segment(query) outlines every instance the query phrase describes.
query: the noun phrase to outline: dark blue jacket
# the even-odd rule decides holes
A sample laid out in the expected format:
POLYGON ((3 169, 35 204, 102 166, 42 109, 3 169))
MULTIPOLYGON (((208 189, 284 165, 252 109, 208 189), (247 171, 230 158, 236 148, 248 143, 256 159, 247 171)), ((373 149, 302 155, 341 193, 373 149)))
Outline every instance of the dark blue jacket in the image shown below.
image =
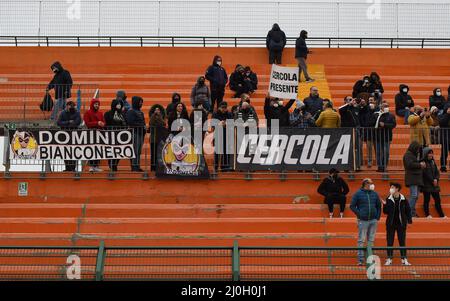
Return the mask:
POLYGON ((79 112, 77 110, 75 113, 71 113, 66 110, 63 110, 60 114, 57 123, 61 128, 77 128, 80 126, 81 122, 81 117, 79 112))
POLYGON ((350 207, 350 209, 354 212, 358 219, 366 221, 373 220, 379 220, 381 216, 381 203, 380 198, 376 192, 369 190, 365 190, 361 188, 353 195, 350 207))
POLYGON ((224 68, 221 66, 217 65, 215 61, 214 61, 213 65, 209 66, 209 67, 206 72, 205 77, 210 83, 210 86, 212 90, 219 89, 224 89, 228 81, 228 77, 226 72, 224 68))
POLYGON ((126 113, 126 122, 128 126, 135 128, 137 128, 136 131, 137 134, 145 134, 146 125, 145 120, 144 114, 141 110, 142 102, 142 98, 135 95, 132 99, 132 109, 128 110, 126 113))
POLYGON ((303 37, 299 37, 296 41, 295 56, 295 58, 304 57, 302 58, 307 58, 308 52, 308 47, 307 47, 305 39, 303 37))

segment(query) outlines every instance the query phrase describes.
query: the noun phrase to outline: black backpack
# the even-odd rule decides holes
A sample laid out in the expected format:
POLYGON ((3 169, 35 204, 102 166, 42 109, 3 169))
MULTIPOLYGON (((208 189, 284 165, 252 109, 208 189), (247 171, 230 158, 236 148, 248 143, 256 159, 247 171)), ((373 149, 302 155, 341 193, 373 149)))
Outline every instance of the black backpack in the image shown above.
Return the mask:
POLYGON ((44 112, 47 111, 47 112, 52 111, 54 103, 53 104, 53 100, 50 94, 48 93, 47 92, 43 99, 40 105, 40 110, 44 112))

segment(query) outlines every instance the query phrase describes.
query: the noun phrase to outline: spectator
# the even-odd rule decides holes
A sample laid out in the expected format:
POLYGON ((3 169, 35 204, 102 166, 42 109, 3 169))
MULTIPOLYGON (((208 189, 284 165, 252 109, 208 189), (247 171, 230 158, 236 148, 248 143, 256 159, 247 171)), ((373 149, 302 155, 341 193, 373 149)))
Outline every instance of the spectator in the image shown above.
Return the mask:
POLYGON ((232 91, 235 91, 234 98, 239 98, 244 93, 248 94, 250 92, 251 88, 251 84, 250 82, 245 80, 245 68, 242 66, 238 64, 235 70, 230 76, 229 86, 232 91))
POLYGON ((406 187, 409 187, 410 195, 409 199, 413 218, 414 217, 419 217, 416 213, 416 204, 418 197, 419 187, 423 186, 423 171, 426 166, 425 162, 421 162, 421 157, 422 147, 417 141, 413 141, 409 146, 406 152, 403 157, 403 164, 405 172, 405 183, 406 187))
MULTIPOLYGON (((57 124, 61 129, 70 130, 76 129, 80 126, 81 122, 81 117, 79 112, 77 111, 75 103, 72 101, 68 101, 65 110, 61 112, 58 119, 57 124)), ((64 160, 65 168, 64 172, 75 172, 76 170, 77 161, 71 160, 64 160)))
POLYGON ((439 88, 437 88, 433 90, 433 96, 432 94, 429 98, 429 106, 430 108, 434 106, 437 107, 438 111, 438 115, 440 115, 443 113, 445 104, 446 104, 446 100, 444 96, 442 94, 442 90, 439 88))
POLYGON ((233 118, 233 114, 228 111, 228 106, 227 102, 223 101, 220 105, 218 110, 213 114, 212 118, 218 120, 219 122, 218 126, 213 128, 215 132, 214 139, 215 151, 214 160, 215 170, 218 171, 220 167, 220 171, 228 171, 232 169, 232 155, 228 154, 226 150, 227 142, 226 121, 233 118), (219 131, 222 130, 222 143, 217 142, 219 135, 216 131, 219 131))
MULTIPOLYGON (((104 116, 106 128, 111 130, 125 128, 127 125, 123 111, 123 103, 120 98, 112 101, 111 106, 111 110, 106 112, 104 116)), ((107 161, 109 167, 112 172, 116 172, 120 159, 111 159, 107 161)))
POLYGON ((310 88, 310 95, 303 100, 303 101, 305 105, 305 110, 310 113, 313 117, 313 118, 317 119, 321 112, 323 108, 323 100, 319 95, 319 91, 317 87, 314 86, 310 88))
POLYGON ((408 119, 410 114, 411 108, 415 107, 414 106, 414 102, 412 98, 408 93, 409 93, 409 88, 406 84, 402 84, 399 87, 400 92, 395 96, 395 98, 396 114, 401 117, 404 117, 404 124, 408 124, 408 119))
POLYGON ((370 77, 370 84, 369 93, 376 93, 377 91, 381 94, 385 93, 384 92, 384 89, 382 84, 380 76, 375 72, 371 72, 370 77))
MULTIPOLYGON (((367 178, 362 181, 362 187, 353 195, 350 208, 358 218, 358 247, 363 248, 366 241, 367 241, 369 246, 372 246, 375 238, 378 222, 381 216, 381 204, 379 195, 375 191, 375 186, 372 180, 367 178)), ((362 265, 364 260, 364 255, 363 250, 358 250, 358 265, 362 265)))
POLYGON ((450 150, 450 103, 447 103, 444 110, 443 114, 439 116, 439 125, 441 129, 440 128, 441 148, 441 155, 440 160, 441 166, 440 171, 443 172, 447 172, 447 162, 448 154, 450 150))
MULTIPOLYGON (((383 213, 387 214, 386 223, 386 233, 387 247, 394 247, 395 232, 397 232, 397 236, 400 247, 406 247, 406 239, 407 225, 412 223, 412 218, 411 209, 408 200, 400 193, 401 185, 397 183, 390 183, 390 194, 383 203, 383 213)), ((387 249, 387 259, 385 263, 386 267, 392 265, 393 253, 393 249, 387 249)), ((407 251, 403 249, 400 250, 402 262, 402 265, 408 266, 412 265, 407 261, 407 251)))
POLYGON ((185 105, 181 102, 180 102, 176 104, 175 110, 171 112, 168 116, 168 129, 172 134, 176 134, 182 131, 182 126, 180 126, 182 120, 189 121, 189 116, 185 105), (176 130, 172 130, 172 126, 175 121, 177 121, 176 126, 176 130))
POLYGON ((191 101, 191 106, 194 107, 199 100, 199 99, 203 99, 206 98, 206 101, 204 101, 203 105, 208 112, 211 112, 211 98, 210 91, 208 87, 205 83, 205 78, 204 76, 200 76, 197 81, 197 82, 193 87, 191 91, 190 99, 191 101))
POLYGON ((360 96, 360 94, 363 93, 370 93, 371 86, 370 77, 366 75, 367 76, 364 76, 362 80, 358 80, 354 85, 353 88, 353 92, 352 94, 353 98, 361 97, 360 96))
POLYGON ((165 140, 168 135, 168 131, 166 127, 166 114, 165 110, 161 104, 155 104, 150 108, 149 113, 149 125, 150 141, 151 163, 151 171, 155 171, 157 164, 157 157, 158 147, 160 143, 165 140))
POLYGON ((205 123, 208 119, 208 112, 204 109, 203 104, 206 99, 206 98, 199 100, 193 110, 191 111, 189 121, 190 121, 192 136, 194 139, 194 133, 196 130, 202 132, 202 146, 203 144, 203 139, 206 133, 206 129, 205 131, 204 126, 205 123), (201 114, 201 119, 196 120, 195 115, 197 114, 201 114))
POLYGON ((448 95, 447 100, 448 103, 450 103, 450 86, 449 84, 448 90, 448 94, 446 95, 448 95))
POLYGON ((267 127, 270 128, 273 120, 278 120, 278 127, 289 127, 289 110, 296 100, 292 99, 285 105, 283 105, 283 100, 276 98, 270 97, 268 94, 265 99, 264 111, 267 122, 267 127))
POLYGON ((346 205, 346 196, 349 192, 349 188, 347 184, 343 178, 339 177, 339 171, 332 167, 329 172, 329 176, 323 180, 318 188, 317 192, 325 197, 324 203, 328 205, 329 213, 329 217, 333 219, 334 209, 334 205, 339 203, 340 209, 340 218, 343 218, 346 205))
POLYGON ((168 104, 166 108, 166 113, 168 116, 176 109, 176 105, 181 102, 181 96, 179 93, 175 92, 172 94, 172 98, 171 103, 168 104))
MULTIPOLYGON (((90 109, 86 111, 83 117, 84 121, 86 125, 89 129, 103 129, 105 126, 104 114, 100 111, 100 101, 97 99, 93 99, 91 100, 90 109)), ((90 168, 89 169, 90 172, 99 172, 103 171, 99 167, 100 160, 90 160, 89 163, 90 168)))
POLYGON ((257 125, 259 121, 257 114, 253 106, 250 105, 250 99, 246 100, 248 101, 243 101, 237 109, 234 117, 236 121, 236 119, 243 120, 243 122, 257 121, 256 122, 257 125))
POLYGON ((146 131, 146 127, 144 114, 141 110, 143 105, 143 101, 142 97, 138 96, 132 96, 132 108, 127 111, 126 117, 126 121, 128 125, 133 129, 133 145, 135 153, 135 158, 131 160, 131 172, 143 172, 140 166, 141 154, 145 136, 146 131))
POLYGON ((51 65, 51 69, 54 73, 54 77, 48 85, 46 89, 47 93, 50 90, 54 89, 55 93, 55 104, 52 111, 50 119, 56 122, 61 111, 65 110, 66 100, 71 98, 71 90, 73 82, 70 72, 68 70, 64 69, 60 62, 56 61, 51 65))
POLYGON ((205 77, 210 83, 211 99, 211 110, 214 111, 215 105, 217 102, 217 108, 223 100, 224 95, 225 91, 225 87, 228 81, 228 77, 226 71, 222 66, 222 59, 220 56, 216 55, 213 60, 213 65, 209 66, 206 72, 205 77))
POLYGON ((312 52, 308 49, 306 42, 307 37, 308 39, 308 35, 307 31, 303 30, 302 30, 300 34, 300 37, 296 39, 295 57, 297 60, 299 68, 299 77, 298 79, 300 83, 302 71, 304 74, 306 82, 314 82, 315 80, 309 76, 307 65, 306 62, 308 54, 312 52))
POLYGON ((389 162, 390 149, 390 145, 392 141, 393 135, 393 130, 396 126, 396 119, 394 115, 390 112, 388 103, 383 103, 381 106, 379 111, 375 113, 375 135, 374 139, 375 143, 376 153, 378 168, 377 172, 385 172, 389 162))
POLYGON ((423 146, 429 146, 431 142, 430 131, 429 127, 433 124, 433 120, 430 113, 426 108, 424 109, 420 106, 414 106, 414 112, 410 115, 408 119, 408 123, 411 129, 410 134, 411 132, 411 141, 416 141, 423 146))
POLYGON ((352 96, 346 96, 344 99, 344 105, 339 108, 339 113, 341 117, 341 127, 348 128, 354 128, 359 127, 360 123, 359 112, 359 106, 355 99, 352 98, 352 96))
POLYGON ((335 111, 333 110, 333 106, 331 102, 332 101, 326 100, 324 104, 324 110, 316 121, 315 123, 317 127, 326 128, 339 128, 341 122, 339 114, 335 111))
MULTIPOLYGON (((361 130, 361 135, 362 141, 367 144, 367 159, 368 167, 370 168, 372 167, 374 144, 375 128, 375 113, 378 109, 375 103, 375 99, 372 97, 370 97, 368 102, 362 99, 360 102, 360 109, 359 113, 361 130)), ((361 156, 361 160, 363 151, 362 149, 363 145, 360 144, 361 149, 357 150, 360 152, 361 156)))
POLYGON ((276 22, 272 27, 272 28, 268 33, 266 39, 266 47, 269 51, 269 64, 282 64, 282 53, 284 48, 286 44, 286 34, 282 31, 276 22))
POLYGON ((291 127, 304 129, 306 128, 315 127, 315 121, 311 114, 305 111, 304 108, 304 103, 297 99, 296 104, 296 108, 290 115, 290 120, 289 118, 290 125, 291 127))
POLYGON ((258 89, 258 79, 257 74, 253 72, 249 66, 246 66, 245 69, 244 79, 248 84, 250 87, 250 93, 252 93, 258 89))
POLYGON ((441 206, 440 188, 439 181, 440 176, 439 171, 436 164, 434 160, 433 150, 429 147, 423 148, 423 161, 425 162, 426 166, 423 172, 423 183, 422 190, 424 197, 424 210, 426 218, 432 218, 429 211, 429 206, 431 195, 435 202, 435 206, 436 210, 441 218, 446 218, 441 206))
POLYGON ((440 132, 439 124, 440 122, 438 112, 439 114, 439 111, 437 107, 434 106, 430 108, 430 116, 432 120, 432 123, 430 127, 430 144, 439 144, 441 143, 440 138, 441 130, 440 132))
POLYGON ((123 104, 123 113, 125 114, 131 107, 131 106, 127 100, 127 96, 125 91, 121 90, 118 90, 116 94, 116 98, 117 100, 121 100, 123 104))

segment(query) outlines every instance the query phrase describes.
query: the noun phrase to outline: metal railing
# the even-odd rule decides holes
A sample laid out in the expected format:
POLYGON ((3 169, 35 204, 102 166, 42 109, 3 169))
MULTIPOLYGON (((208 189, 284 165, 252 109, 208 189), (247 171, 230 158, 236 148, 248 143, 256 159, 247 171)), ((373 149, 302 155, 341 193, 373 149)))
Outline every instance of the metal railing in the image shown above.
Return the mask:
POLYGON ((374 280, 368 273, 374 263, 374 256, 368 257, 375 254, 375 263, 379 273, 378 279, 385 280, 450 280, 450 247, 395 248, 375 247, 370 248, 320 247, 243 247, 236 242, 231 247, 108 247, 102 241, 98 247, 28 247, 8 246, 0 247, 0 280, 98 280, 204 280, 227 281, 290 280, 374 280), (400 258, 394 258, 394 264, 390 266, 383 266, 388 250, 392 250, 395 257, 399 251, 407 251, 410 266, 400 265, 400 258), (364 250, 368 265, 362 267, 357 264, 357 250, 364 250))
MULTIPOLYGON (((84 46, 105 47, 125 46, 140 47, 266 47, 266 37, 219 37, 197 36, 0 36, 0 46, 42 46, 46 47, 57 46, 71 46, 80 47, 84 46)), ((450 38, 382 38, 362 37, 346 38, 324 37, 312 37, 308 39, 308 46, 311 48, 423 48, 450 48, 450 38)), ((287 41, 286 48, 294 48, 297 37, 287 37, 287 41)))

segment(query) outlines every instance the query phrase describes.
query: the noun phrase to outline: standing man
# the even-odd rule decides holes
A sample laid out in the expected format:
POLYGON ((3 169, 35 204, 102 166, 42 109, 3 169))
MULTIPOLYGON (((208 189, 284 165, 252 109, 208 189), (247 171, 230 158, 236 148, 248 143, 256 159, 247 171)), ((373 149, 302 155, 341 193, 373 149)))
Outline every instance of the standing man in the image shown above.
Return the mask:
MULTIPOLYGON (((374 242, 377 229, 378 222, 381 216, 381 203, 379 195, 375 191, 375 186, 373 182, 369 177, 363 180, 361 188, 353 195, 350 207, 357 217, 358 221, 358 247, 363 248, 367 240, 368 246, 372 246, 374 242)), ((364 259, 364 254, 363 250, 358 250, 358 265, 363 265, 364 259)))
POLYGON ((51 69, 54 74, 53 78, 46 88, 46 92, 54 88, 55 94, 55 103, 50 119, 54 121, 58 120, 58 116, 61 111, 65 110, 66 102, 67 99, 71 98, 71 90, 73 82, 69 71, 63 68, 60 62, 57 61, 51 65, 51 69))
POLYGON ((268 33, 266 39, 266 47, 269 51, 269 64, 282 64, 282 53, 284 48, 286 44, 286 34, 282 31, 277 23, 274 23, 272 29, 268 33))
MULTIPOLYGON (((81 122, 81 117, 79 112, 77 111, 75 103, 72 101, 68 101, 67 103, 66 110, 62 111, 58 118, 57 125, 63 129, 69 131, 76 129, 80 126, 81 122)), ((64 172, 75 172, 76 170, 77 161, 73 160, 64 160, 65 168, 64 172)))
MULTIPOLYGON (((396 231, 400 247, 406 247, 406 235, 407 225, 412 223, 411 209, 408 201, 400 192, 402 186, 398 183, 390 183, 390 195, 383 203, 383 213, 387 214, 386 223, 386 232, 387 246, 391 248, 394 244, 395 233, 396 231)), ((389 249, 387 252, 387 259, 385 265, 388 266, 392 264, 393 250, 389 249)), ((401 250, 402 265, 411 265, 408 261, 406 255, 406 250, 401 250)))
POLYGON ((309 76, 309 75, 306 62, 308 54, 311 53, 306 44, 306 39, 308 38, 308 34, 306 30, 302 30, 300 34, 300 36, 296 41, 295 58, 297 59, 299 68, 299 83, 301 78, 301 73, 303 72, 305 76, 306 82, 314 82, 315 80, 309 76))
POLYGON ((213 112, 216 102, 218 108, 223 99, 225 92, 225 87, 228 81, 228 77, 226 71, 222 66, 222 58, 218 55, 216 55, 213 60, 213 65, 209 66, 206 72, 205 77, 210 83, 211 99, 211 112, 213 112))
POLYGON ((411 209, 412 217, 419 217, 416 213, 416 203, 418 199, 419 187, 424 185, 423 180, 423 171, 426 167, 426 162, 421 161, 422 155, 422 147, 417 141, 413 141, 409 146, 407 151, 403 157, 403 162, 405 173, 405 186, 409 187, 410 193, 410 205, 411 209))
POLYGON ((138 96, 132 96, 132 109, 128 110, 126 114, 126 122, 128 126, 132 128, 133 132, 133 145, 135 153, 135 158, 131 160, 131 172, 143 172, 140 166, 140 160, 142 148, 144 143, 144 139, 146 131, 146 127, 144 114, 141 110, 143 105, 143 101, 142 97, 138 96))
POLYGON ((392 141, 393 135, 393 130, 396 126, 396 119, 394 115, 390 112, 388 103, 382 103, 379 111, 375 113, 374 117, 375 119, 375 144, 377 161, 378 167, 377 172, 385 172, 388 165, 390 152, 390 145, 392 141))

